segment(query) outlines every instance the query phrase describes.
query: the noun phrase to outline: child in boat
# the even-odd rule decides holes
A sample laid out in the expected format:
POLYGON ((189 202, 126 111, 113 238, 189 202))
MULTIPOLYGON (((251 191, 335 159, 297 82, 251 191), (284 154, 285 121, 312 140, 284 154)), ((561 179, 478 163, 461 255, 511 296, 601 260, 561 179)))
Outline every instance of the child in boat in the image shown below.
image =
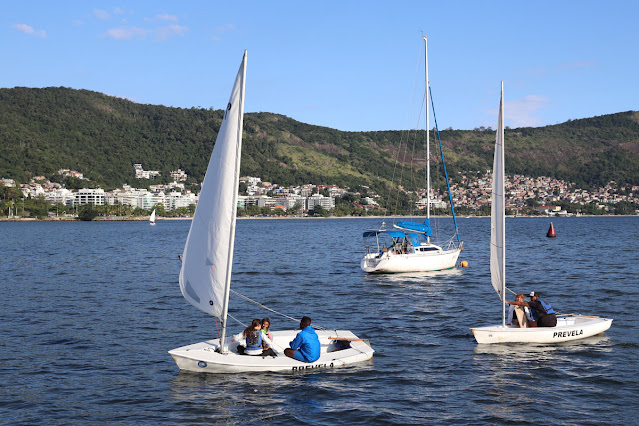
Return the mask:
MULTIPOLYGON (((536 327, 536 322, 532 320, 529 307, 525 306, 520 306, 510 305, 508 315, 508 324, 521 328, 536 327)), ((524 293, 517 293, 515 300, 518 302, 524 302, 524 293)))
POLYGON ((268 355, 275 356, 275 354, 270 347, 272 343, 269 337, 262 333, 262 322, 258 319, 253 319, 252 323, 245 330, 231 338, 231 342, 245 342, 245 346, 240 343, 237 348, 239 355, 263 356, 264 357, 268 355), (263 345, 265 345, 267 349, 263 350, 263 345))
MULTIPOLYGON (((270 319, 268 318, 263 318, 261 324, 262 322, 261 329, 262 333, 271 340, 271 343, 273 340, 272 336, 269 329, 270 325, 270 319)), ((268 345, 267 347, 263 342, 262 346, 264 350, 268 349, 268 345)))

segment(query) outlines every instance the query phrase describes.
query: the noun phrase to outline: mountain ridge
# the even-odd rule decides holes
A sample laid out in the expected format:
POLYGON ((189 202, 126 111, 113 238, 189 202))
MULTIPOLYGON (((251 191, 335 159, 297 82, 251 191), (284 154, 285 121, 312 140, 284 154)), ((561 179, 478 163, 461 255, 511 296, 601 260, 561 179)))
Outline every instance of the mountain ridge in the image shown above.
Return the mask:
MULTIPOLYGON (((35 175, 53 176, 62 168, 77 170, 98 184, 107 187, 141 183, 134 180, 133 163, 142 163, 146 170, 161 170, 160 182, 169 181, 168 171, 182 168, 195 184, 202 180, 222 117, 222 110, 170 107, 137 103, 97 92, 60 87, 38 88, 17 87, 10 89, 0 89, 0 176, 24 181, 35 175)), ((241 175, 258 175, 264 180, 286 185, 308 183, 357 187, 365 185, 381 190, 397 180, 396 158, 400 150, 400 163, 417 171, 423 168, 424 150, 420 142, 412 148, 409 144, 424 137, 424 131, 397 130, 349 132, 303 123, 275 112, 245 113, 241 175)), ((506 129, 506 173, 532 176, 548 176, 576 183, 582 187, 602 186, 612 180, 639 185, 639 111, 627 111, 535 128, 506 129)), ((457 173, 469 173, 491 169, 495 131, 490 129, 440 131, 449 175, 454 180, 457 173)), ((432 144, 431 151, 435 176, 439 170, 438 152, 432 144)), ((425 186, 415 182, 407 182, 406 187, 425 186)), ((435 184, 443 185, 441 177, 435 184)))

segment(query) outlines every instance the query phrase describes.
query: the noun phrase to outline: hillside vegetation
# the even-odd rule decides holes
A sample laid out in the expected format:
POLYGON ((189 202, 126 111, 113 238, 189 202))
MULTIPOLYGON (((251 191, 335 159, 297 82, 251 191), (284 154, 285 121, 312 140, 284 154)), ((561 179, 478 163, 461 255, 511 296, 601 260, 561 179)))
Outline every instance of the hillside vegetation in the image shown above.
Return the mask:
MULTIPOLYGON (((222 110, 188 109, 140 104, 95 92, 61 88, 17 88, 0 90, 0 177, 13 178, 22 182, 35 175, 54 176, 60 168, 76 170, 102 187, 111 188, 127 183, 136 186, 132 164, 141 162, 145 170, 160 170, 162 175, 158 182, 168 182, 170 171, 181 167, 195 183, 202 180, 222 116, 222 110)), ((417 169, 423 168, 423 132, 388 131, 366 132, 347 132, 301 123, 285 116, 272 113, 245 114, 241 175, 259 176, 264 180, 286 185, 309 183, 357 187, 365 184, 381 192, 390 182, 398 183, 399 170, 395 165, 398 150, 403 150, 400 158, 405 165, 417 169), (412 140, 416 137, 420 139, 413 152, 412 140)), ((612 180, 639 185, 639 112, 629 111, 537 128, 506 129, 506 172, 537 176, 549 176, 574 182, 581 186, 601 186, 612 180)), ((454 180, 457 172, 484 171, 492 168, 494 130, 445 130, 441 132, 449 175, 454 180)), ((403 182, 405 187, 424 186, 422 182, 403 182)), ((438 157, 437 150, 431 149, 431 156, 438 157)))

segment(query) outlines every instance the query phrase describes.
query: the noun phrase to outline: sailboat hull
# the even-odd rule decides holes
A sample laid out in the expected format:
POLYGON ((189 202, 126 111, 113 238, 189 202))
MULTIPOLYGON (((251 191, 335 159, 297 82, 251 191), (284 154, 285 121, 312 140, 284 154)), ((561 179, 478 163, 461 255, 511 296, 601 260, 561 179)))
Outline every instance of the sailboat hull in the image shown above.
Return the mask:
POLYGON ((316 330, 321 344, 321 357, 313 363, 304 363, 285 356, 283 351, 295 337, 299 330, 272 331, 274 343, 273 349, 279 355, 275 358, 269 357, 238 355, 237 350, 238 343, 227 340, 228 352, 224 354, 216 352, 220 344, 220 339, 215 339, 174 349, 169 352, 179 368, 186 371, 214 373, 230 373, 287 371, 292 372, 315 369, 344 367, 353 364, 371 360, 374 352, 366 340, 349 340, 358 338, 352 332, 345 330, 316 330), (346 339, 340 341, 350 343, 349 348, 339 350, 335 338, 346 339))
POLYGON ((392 273, 436 271, 450 269, 456 265, 461 249, 453 250, 441 250, 434 252, 418 253, 398 254, 389 252, 380 254, 378 253, 367 253, 361 262, 361 268, 364 272, 371 273, 392 273))
POLYGON ((603 333, 610 328, 613 320, 605 318, 580 316, 560 316, 557 320, 557 326, 553 327, 519 328, 499 325, 474 328, 470 328, 478 344, 505 343, 556 343, 577 340, 603 333))

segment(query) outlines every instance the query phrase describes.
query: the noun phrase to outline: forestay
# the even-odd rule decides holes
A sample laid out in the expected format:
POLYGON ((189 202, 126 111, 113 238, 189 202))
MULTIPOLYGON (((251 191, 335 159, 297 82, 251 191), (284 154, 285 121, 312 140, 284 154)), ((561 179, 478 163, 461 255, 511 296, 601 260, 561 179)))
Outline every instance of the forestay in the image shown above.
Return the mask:
POLYGON ((246 59, 246 53, 234 84, 233 88, 206 172, 196 210, 194 214, 182 257, 182 266, 179 277, 180 287, 183 295, 192 305, 205 312, 221 318, 228 298, 233 253, 236 211, 242 136, 244 100, 244 86, 246 59))

